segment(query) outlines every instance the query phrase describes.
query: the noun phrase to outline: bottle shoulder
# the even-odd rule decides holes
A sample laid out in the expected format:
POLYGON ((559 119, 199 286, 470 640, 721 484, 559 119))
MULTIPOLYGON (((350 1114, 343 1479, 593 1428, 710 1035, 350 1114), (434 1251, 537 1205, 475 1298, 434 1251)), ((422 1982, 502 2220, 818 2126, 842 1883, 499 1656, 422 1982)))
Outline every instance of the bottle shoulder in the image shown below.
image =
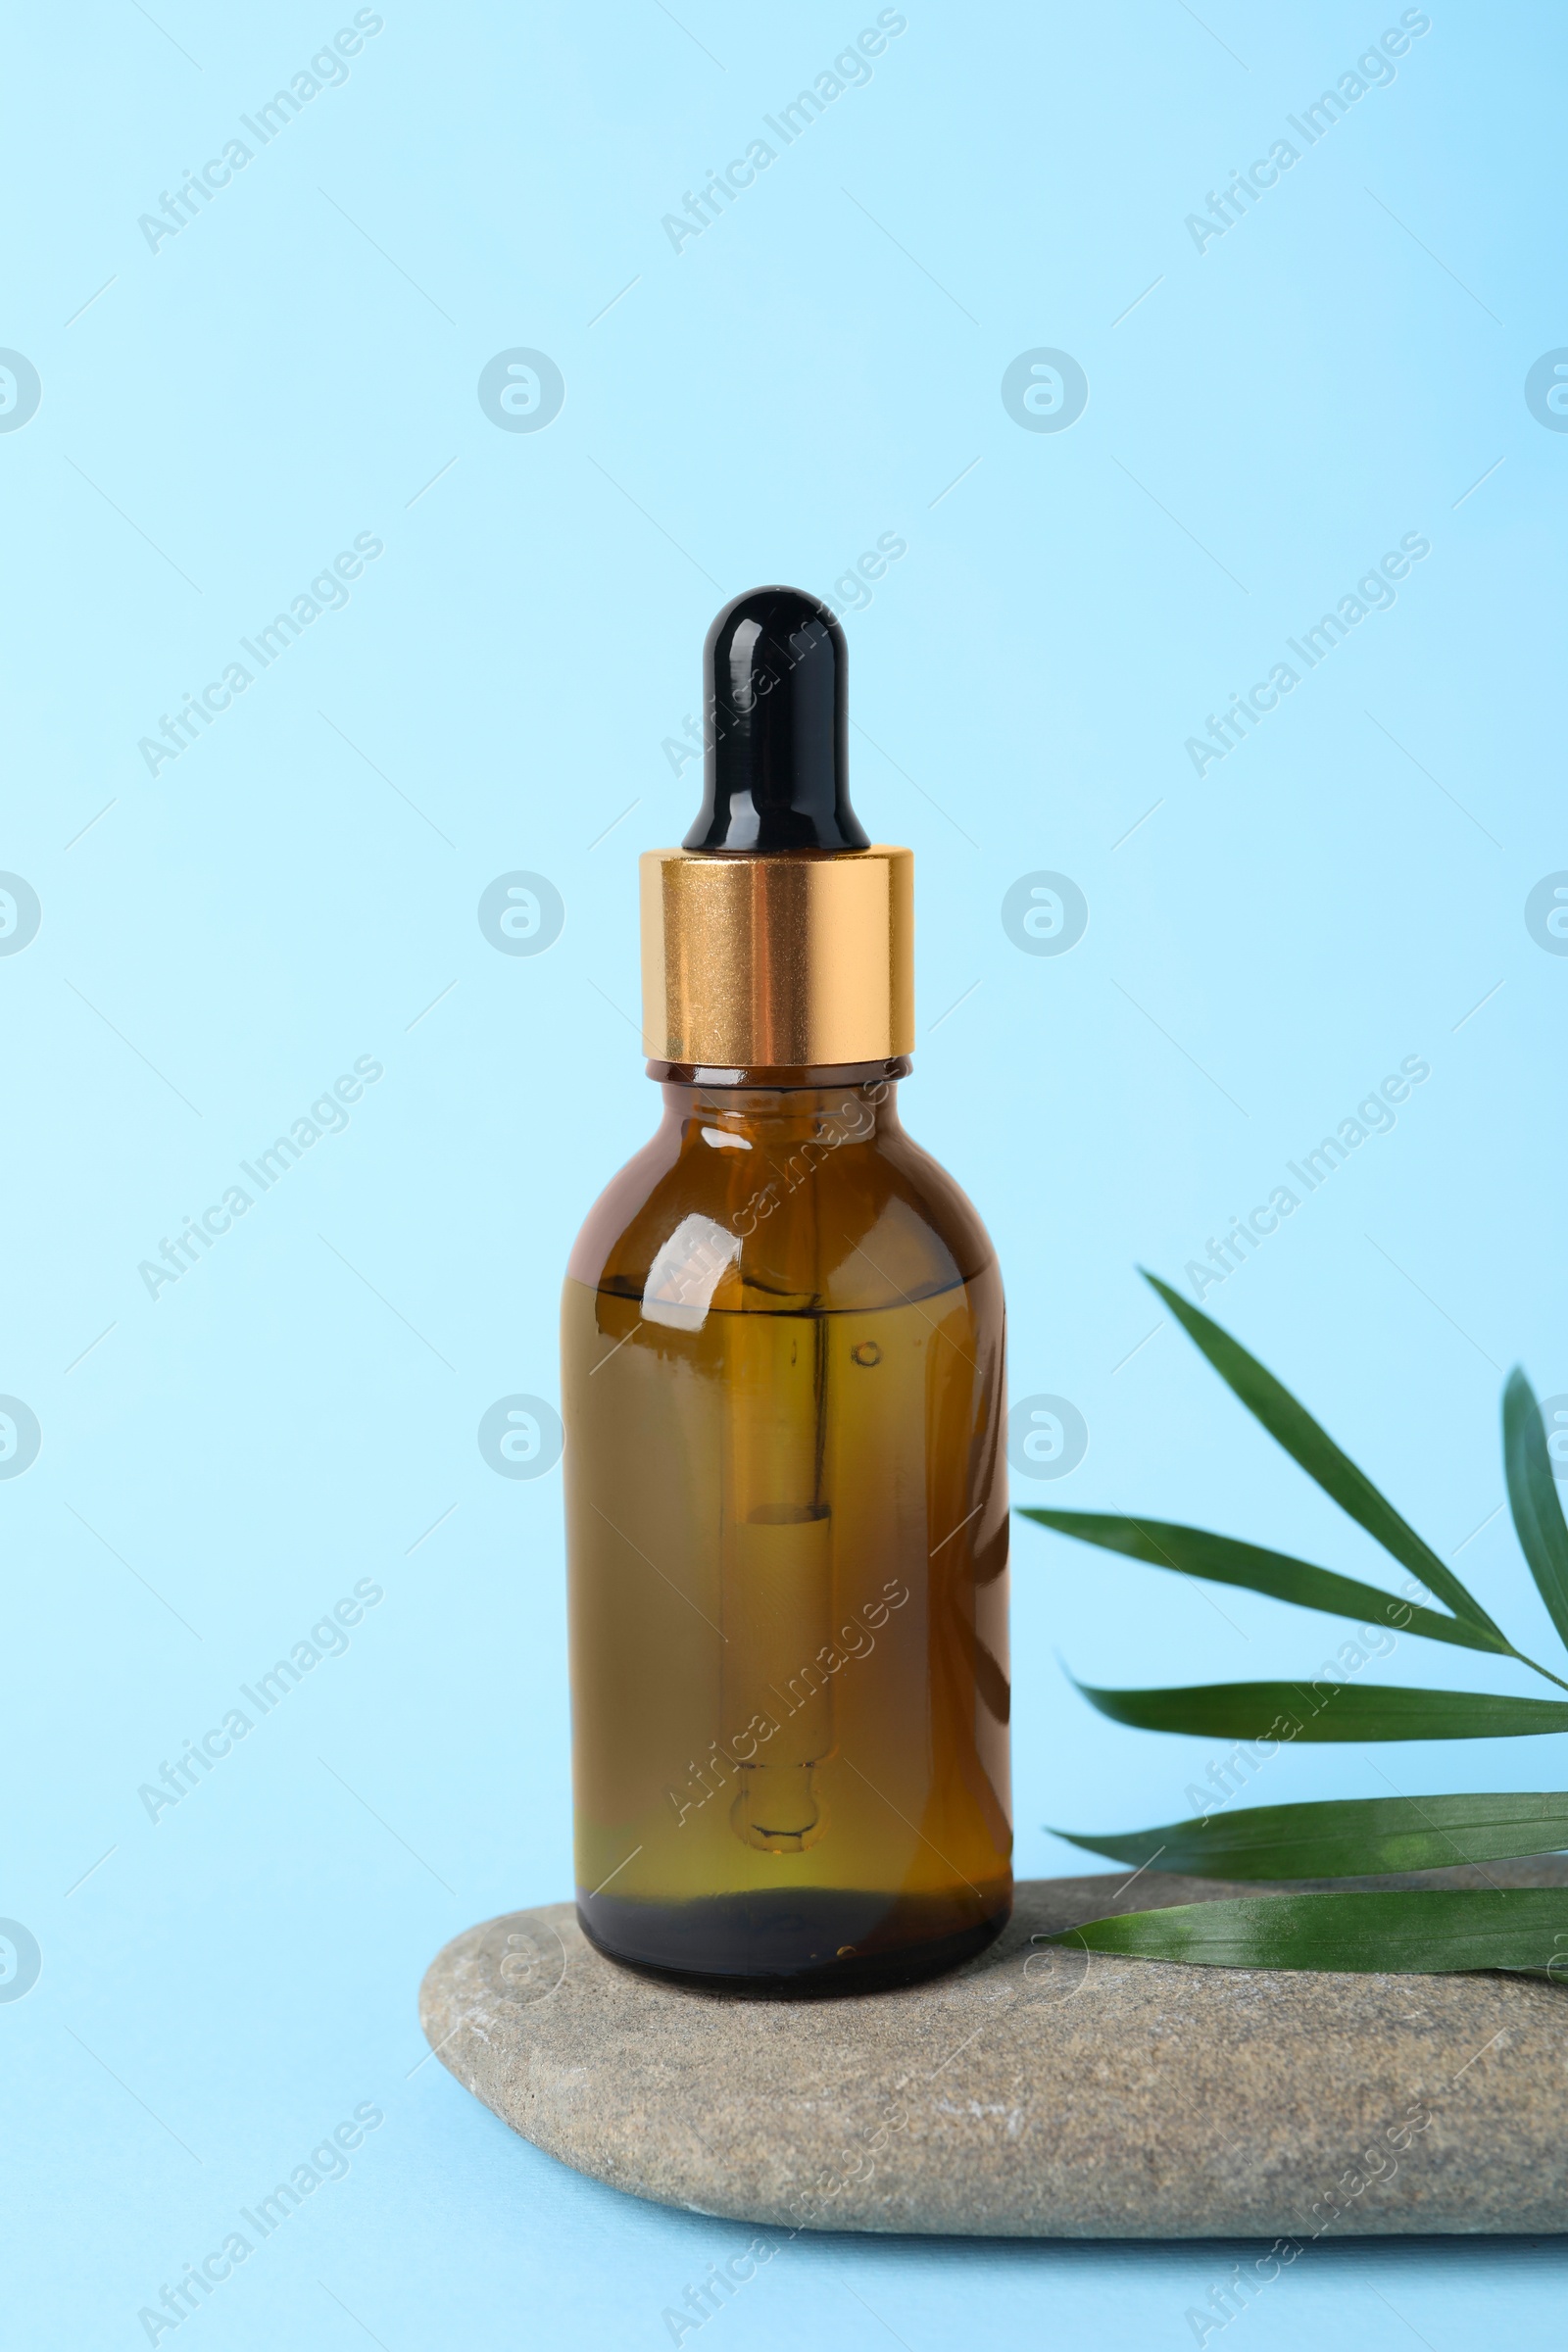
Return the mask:
POLYGON ((849 1099, 838 1111, 755 1122, 727 1117, 669 1118, 610 1183, 588 1215, 571 1253, 567 1276, 580 1284, 642 1299, 696 1277, 706 1306, 785 1311, 810 1299, 819 1313, 856 1309, 923 1298, 973 1280, 995 1263, 991 1241, 977 1212, 954 1178, 906 1134, 889 1110, 849 1099))

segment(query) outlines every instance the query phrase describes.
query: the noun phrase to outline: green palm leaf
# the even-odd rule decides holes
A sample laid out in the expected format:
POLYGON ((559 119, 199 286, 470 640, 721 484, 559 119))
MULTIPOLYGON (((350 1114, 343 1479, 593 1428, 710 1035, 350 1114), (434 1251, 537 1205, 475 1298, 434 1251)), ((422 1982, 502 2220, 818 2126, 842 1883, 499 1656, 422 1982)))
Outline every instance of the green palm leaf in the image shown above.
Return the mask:
MULTIPOLYGON (((1499 1968, 1568 1981, 1568 1887, 1450 1890, 1428 1886, 1241 1897, 1122 1914, 1036 1939, 1147 1958, 1247 1968, 1411 1972, 1499 1968)), ((1074 1539, 1180 1573, 1515 1659, 1568 1692, 1568 1683, 1516 1649, 1462 1584, 1282 1385, 1229 1335, 1156 1277, 1145 1276, 1239 1399, 1340 1506, 1454 1613, 1450 1618, 1284 1553, 1174 1523, 1116 1514, 1030 1509, 1021 1514, 1074 1539)), ((1136 1866, 1240 1881, 1354 1878, 1568 1849, 1568 1791, 1360 1799, 1253 1807, 1123 1834, 1062 1834, 1074 1844, 1136 1866)), ((1126 1690, 1075 1685, 1102 1714, 1140 1729, 1224 1739, 1274 1752, 1283 1743, 1528 1736, 1568 1730, 1565 1700, 1361 1685, 1325 1666, 1316 1679, 1126 1690)), ((1503 1438, 1508 1495, 1520 1544, 1559 1637, 1568 1647, 1568 1531, 1538 1405, 1523 1372, 1515 1369, 1504 1390, 1503 1438)), ((1352 1674, 1370 1661, 1345 1643, 1338 1660, 1352 1674)))
POLYGON ((1145 1277, 1236 1396, 1293 1458, 1360 1526, 1456 1613, 1503 1640, 1498 1629, 1461 1583, 1281 1383, 1231 1336, 1158 1278, 1145 1272, 1145 1277))
POLYGON ((1276 1551, 1178 1524, 1119 1515, 1021 1507, 1018 1515, 1075 1539, 1178 1573, 1250 1589, 1296 1604, 1353 1619, 1386 1624, 1419 1636, 1495 1653, 1509 1653, 1511 1647, 1499 1631, 1473 1618, 1446 1616, 1403 1600, 1377 1588, 1276 1551))
POLYGON ((1078 1847, 1144 1868, 1157 1863, 1166 1872, 1229 1880, 1324 1879, 1421 1870, 1568 1848, 1568 1792, 1519 1792, 1338 1800, 1255 1807, 1136 1832, 1099 1836, 1054 1831, 1078 1847))
POLYGON ((1075 1685, 1102 1714, 1137 1728, 1256 1741, 1336 1741, 1473 1738, 1542 1734, 1568 1730, 1568 1702, 1469 1692, 1319 1683, 1252 1682, 1153 1690, 1110 1690, 1075 1685))
POLYGON ((1556 1979, 1568 1974, 1568 1887, 1479 1890, 1341 1891, 1225 1899, 1108 1917, 1036 1939, 1107 1953, 1213 1966, 1379 1973, 1434 1973, 1499 1968, 1556 1979))
POLYGON ((1560 1640, 1568 1646, 1568 1530, 1551 1466, 1540 1408, 1523 1370, 1515 1367, 1505 1386, 1502 1410, 1504 1464, 1511 1513, 1520 1544, 1560 1640))

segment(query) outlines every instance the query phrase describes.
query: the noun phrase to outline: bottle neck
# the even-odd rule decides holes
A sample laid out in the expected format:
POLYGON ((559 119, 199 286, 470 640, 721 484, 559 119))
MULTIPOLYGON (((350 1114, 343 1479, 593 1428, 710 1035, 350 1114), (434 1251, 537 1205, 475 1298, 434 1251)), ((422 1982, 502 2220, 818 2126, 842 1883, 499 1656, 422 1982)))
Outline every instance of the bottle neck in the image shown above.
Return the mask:
POLYGON ((645 1064, 647 1075, 663 1086, 680 1085, 732 1093, 787 1093, 812 1090, 872 1087, 909 1075, 912 1064, 907 1054, 878 1060, 804 1066, 719 1067, 652 1059, 645 1064))
POLYGON ((666 1117, 688 1131, 703 1129, 708 1146, 721 1152, 732 1135, 737 1149, 749 1143, 808 1137, 830 1150, 898 1126, 897 1081, 909 1070, 907 1056, 884 1062, 768 1072, 689 1069, 650 1062, 649 1072, 660 1079, 666 1117))

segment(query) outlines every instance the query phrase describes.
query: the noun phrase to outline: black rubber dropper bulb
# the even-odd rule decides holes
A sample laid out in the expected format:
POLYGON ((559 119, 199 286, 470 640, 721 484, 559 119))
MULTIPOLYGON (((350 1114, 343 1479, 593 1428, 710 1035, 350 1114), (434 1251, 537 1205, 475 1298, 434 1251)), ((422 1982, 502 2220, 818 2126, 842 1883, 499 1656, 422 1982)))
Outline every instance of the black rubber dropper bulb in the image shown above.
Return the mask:
POLYGON ((803 592, 785 587, 761 587, 743 594, 720 610, 704 645, 707 738, 704 807, 682 845, 687 851, 765 853, 785 851, 839 853, 867 848, 870 841, 851 806, 847 779, 847 640, 829 608, 803 592))

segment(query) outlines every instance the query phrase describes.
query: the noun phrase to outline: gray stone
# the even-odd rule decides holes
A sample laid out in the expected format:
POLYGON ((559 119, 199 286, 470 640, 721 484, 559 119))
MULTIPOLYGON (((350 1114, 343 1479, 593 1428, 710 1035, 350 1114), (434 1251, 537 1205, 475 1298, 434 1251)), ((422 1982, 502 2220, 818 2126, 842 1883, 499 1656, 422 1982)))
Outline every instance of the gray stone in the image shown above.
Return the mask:
MULTIPOLYGON (((511 1914, 461 1935, 433 1962, 420 1991, 421 2026, 453 2075, 519 2132, 560 2160, 612 2186, 674 2206, 776 2227, 1029 2236, 1159 2238, 1568 2230, 1568 2144, 1560 2127, 1568 2082, 1568 1989, 1506 1975, 1357 1976, 1190 1967, 1031 1947, 1030 1936, 1121 1909, 1262 1890, 1145 1872, 1117 1902, 1123 1875, 1021 1883, 1013 1922, 992 1949, 953 1975, 911 1989, 834 2000, 770 2001, 687 1990, 617 1968, 587 1944, 566 1903, 511 1914)), ((1544 1859, 1425 1875, 1422 1885, 1568 1885, 1568 1859, 1544 1859)))

